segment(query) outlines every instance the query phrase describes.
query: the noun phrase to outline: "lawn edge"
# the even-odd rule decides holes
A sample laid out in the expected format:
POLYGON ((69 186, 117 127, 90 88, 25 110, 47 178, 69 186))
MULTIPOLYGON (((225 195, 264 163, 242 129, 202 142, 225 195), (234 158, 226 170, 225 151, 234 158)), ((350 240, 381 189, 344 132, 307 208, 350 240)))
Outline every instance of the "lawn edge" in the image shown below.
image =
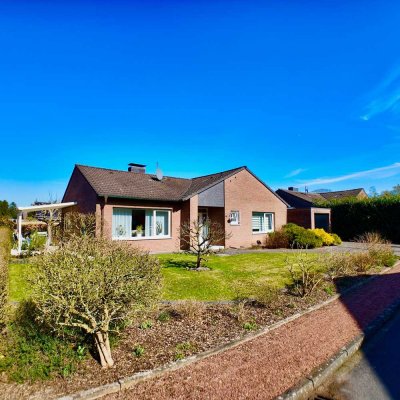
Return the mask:
MULTIPOLYGON (((127 389, 144 380, 151 379, 176 370, 231 349, 261 336, 293 321, 301 317, 326 306, 343 296, 364 285, 374 280, 378 276, 384 274, 400 264, 399 260, 390 268, 385 268, 377 274, 369 278, 364 281, 354 285, 341 293, 333 296, 331 298, 275 323, 265 327, 258 331, 201 353, 149 370, 139 372, 127 377, 119 379, 112 383, 81 391, 68 395, 57 397, 56 400, 91 400, 103 397, 108 394, 117 393, 127 389)), ((371 325, 366 328, 366 333, 358 336, 321 366, 317 367, 311 375, 303 378, 294 386, 275 399, 277 400, 302 400, 318 386, 333 372, 338 368, 352 355, 358 350, 364 340, 366 335, 369 337, 383 324, 391 317, 394 312, 400 305, 400 299, 395 304, 388 307, 382 313, 371 325), (381 318, 389 310, 385 318, 381 318), (378 322, 376 328, 374 325, 376 320, 378 322)))

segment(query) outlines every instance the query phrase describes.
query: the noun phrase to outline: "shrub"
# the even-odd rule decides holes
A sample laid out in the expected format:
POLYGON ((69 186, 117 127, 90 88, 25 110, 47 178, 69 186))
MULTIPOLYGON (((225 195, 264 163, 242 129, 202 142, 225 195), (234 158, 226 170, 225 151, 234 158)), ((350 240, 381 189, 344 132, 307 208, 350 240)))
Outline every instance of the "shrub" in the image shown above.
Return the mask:
POLYGON ((350 257, 350 261, 352 268, 356 273, 363 274, 367 272, 372 268, 376 266, 376 261, 374 257, 370 254, 371 253, 367 251, 365 252, 356 252, 351 254, 350 257))
POLYGON ((205 304, 201 302, 192 300, 182 300, 184 301, 179 301, 174 304, 173 308, 176 313, 183 318, 186 318, 190 320, 196 320, 200 318, 205 312, 206 308, 205 304))
POLYGON ((5 227, 11 229, 13 229, 15 224, 14 223, 9 217, 5 216, 0 216, 0 227, 5 227))
POLYGON ((333 245, 338 246, 336 245, 340 245, 342 242, 341 238, 335 233, 332 233, 331 235, 333 238, 333 245))
POLYGON ((95 214, 91 213, 86 214, 77 212, 67 212, 63 219, 61 237, 62 241, 66 241, 73 237, 80 237, 89 236, 94 237, 96 228, 96 218, 95 214))
POLYGON ((379 233, 375 232, 368 232, 358 237, 358 242, 366 244, 368 253, 374 260, 375 266, 380 267, 391 267, 396 262, 396 258, 392 249, 389 241, 383 239, 379 233))
POLYGON ((283 230, 278 230, 267 235, 266 242, 266 247, 269 248, 273 249, 278 248, 289 248, 289 235, 283 230))
POLYGON ((304 228, 292 223, 289 223, 283 227, 284 232, 288 235, 289 241, 291 247, 302 248, 310 248, 321 247, 323 243, 322 239, 315 234, 315 233, 310 230, 304 228))
POLYGON ((294 294, 302 298, 308 296, 323 284, 324 274, 322 273, 319 259, 305 253, 299 253, 294 256, 287 259, 286 264, 290 275, 291 281, 289 288, 292 292, 294 294))
POLYGON ((34 259, 32 279, 32 299, 37 311, 37 320, 59 333, 65 326, 84 331, 92 337, 96 346, 102 367, 109 367, 113 365, 109 339, 109 332, 122 326, 129 324, 139 311, 147 310, 159 297, 161 278, 158 260, 146 253, 125 243, 109 241, 103 238, 92 238, 88 236, 81 238, 74 238, 54 252, 50 252, 34 259))
POLYGON ((311 229, 311 230, 317 237, 321 238, 324 246, 329 246, 334 244, 334 240, 333 236, 325 231, 325 230, 321 228, 317 228, 315 229, 311 229))
POLYGON ((252 331, 257 329, 258 327, 258 326, 255 321, 251 321, 253 322, 246 322, 243 324, 243 328, 248 331, 252 331))
POLYGON ((29 244, 28 247, 28 251, 30 252, 43 250, 45 247, 47 238, 46 237, 46 236, 39 235, 38 232, 33 232, 31 235, 31 239, 29 244))
POLYGON ((181 342, 183 343, 178 343, 175 348, 175 360, 180 360, 184 358, 191 353, 196 350, 196 346, 193 343, 189 342, 181 342))
POLYGON ((133 354, 137 357, 141 357, 143 355, 145 351, 144 347, 139 344, 140 345, 136 345, 133 350, 133 354))
POLYGON ((0 227, 0 331, 4 328, 6 321, 6 313, 8 301, 8 264, 11 248, 11 233, 8 228, 4 227, 0 227))
POLYGON ((347 253, 332 253, 324 258, 324 263, 326 267, 326 271, 329 276, 331 280, 335 280, 337 278, 345 276, 350 275, 354 272, 354 267, 352 262, 352 258, 351 254, 347 253))

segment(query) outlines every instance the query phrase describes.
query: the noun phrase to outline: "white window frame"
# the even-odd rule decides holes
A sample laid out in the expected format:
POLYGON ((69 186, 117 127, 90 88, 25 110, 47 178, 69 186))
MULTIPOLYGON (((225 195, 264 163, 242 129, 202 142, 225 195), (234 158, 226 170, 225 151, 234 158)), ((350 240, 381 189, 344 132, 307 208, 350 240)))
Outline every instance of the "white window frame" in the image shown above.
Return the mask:
POLYGON ((146 211, 153 210, 153 220, 154 222, 152 226, 152 232, 151 236, 133 237, 135 236, 124 237, 114 236, 114 226, 112 226, 112 240, 134 241, 147 240, 172 239, 171 233, 172 231, 172 209, 155 208, 145 207, 121 207, 117 206, 113 208, 113 214, 115 208, 122 208, 131 210, 135 210, 139 211, 140 210, 146 211), (168 231, 167 235, 156 235, 156 211, 164 212, 168 212, 168 231))
POLYGON ((230 225, 240 225, 240 211, 238 210, 231 210, 231 211, 229 215, 229 221, 230 225))
POLYGON ((253 220, 252 223, 252 234, 256 235, 258 234, 262 234, 274 232, 274 213, 272 212, 265 212, 253 211, 251 215, 253 219, 253 214, 263 214, 264 222, 263 226, 267 226, 267 224, 265 222, 266 216, 269 215, 271 216, 271 227, 270 229, 266 229, 262 231, 254 231, 253 228, 253 220))

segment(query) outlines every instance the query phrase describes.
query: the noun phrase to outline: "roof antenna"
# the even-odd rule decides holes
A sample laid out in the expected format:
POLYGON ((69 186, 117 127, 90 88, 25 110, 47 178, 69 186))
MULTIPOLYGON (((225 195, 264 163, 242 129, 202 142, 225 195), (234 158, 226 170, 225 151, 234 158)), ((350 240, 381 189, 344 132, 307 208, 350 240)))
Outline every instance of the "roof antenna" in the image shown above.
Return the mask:
POLYGON ((159 168, 158 163, 157 161, 156 166, 156 176, 157 180, 161 181, 163 178, 163 173, 161 169, 159 168))

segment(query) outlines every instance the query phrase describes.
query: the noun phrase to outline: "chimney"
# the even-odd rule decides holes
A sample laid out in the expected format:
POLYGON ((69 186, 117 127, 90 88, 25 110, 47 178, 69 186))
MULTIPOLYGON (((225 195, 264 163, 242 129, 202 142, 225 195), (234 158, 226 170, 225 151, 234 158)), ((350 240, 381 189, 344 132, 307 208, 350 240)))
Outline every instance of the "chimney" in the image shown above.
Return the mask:
POLYGON ((298 192, 298 188, 294 187, 288 187, 288 190, 291 191, 298 192))
POLYGON ((146 172, 146 165, 134 163, 129 163, 128 166, 128 170, 129 172, 140 173, 145 174, 146 172))

